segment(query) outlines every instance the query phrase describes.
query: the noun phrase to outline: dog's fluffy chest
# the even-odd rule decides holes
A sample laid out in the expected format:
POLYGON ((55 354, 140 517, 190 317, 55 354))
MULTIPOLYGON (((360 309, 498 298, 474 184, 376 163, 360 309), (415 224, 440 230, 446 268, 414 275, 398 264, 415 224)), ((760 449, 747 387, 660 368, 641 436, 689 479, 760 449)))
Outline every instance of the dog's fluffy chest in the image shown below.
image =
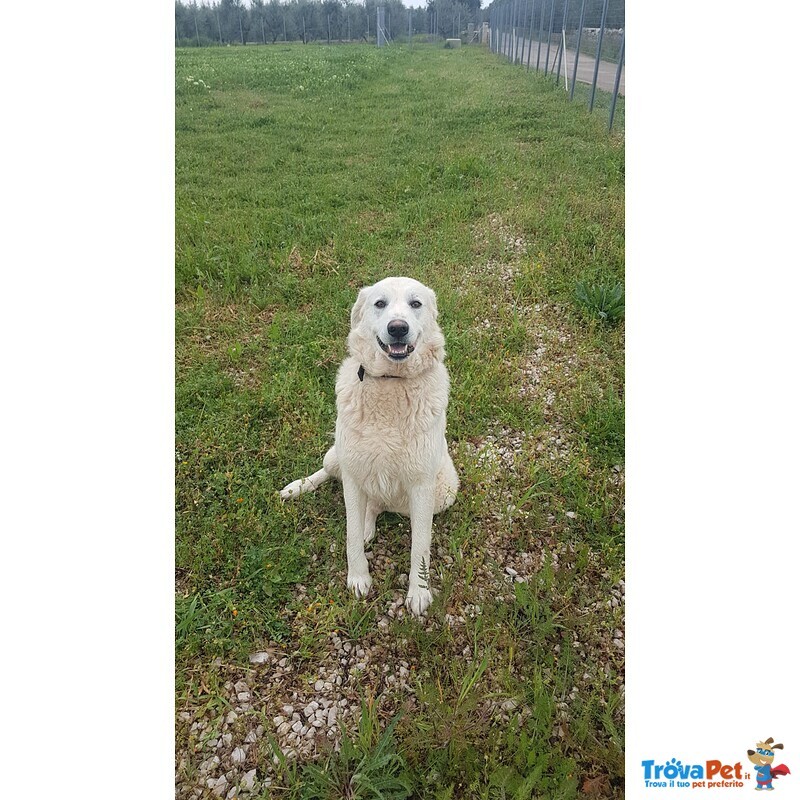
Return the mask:
POLYGON ((386 501, 401 504, 407 487, 435 473, 442 456, 448 395, 448 384, 445 367, 439 365, 445 376, 418 377, 411 380, 364 376, 363 382, 358 376, 358 363, 349 358, 341 368, 336 388, 337 402, 336 449, 343 470, 355 477, 368 494, 386 501))

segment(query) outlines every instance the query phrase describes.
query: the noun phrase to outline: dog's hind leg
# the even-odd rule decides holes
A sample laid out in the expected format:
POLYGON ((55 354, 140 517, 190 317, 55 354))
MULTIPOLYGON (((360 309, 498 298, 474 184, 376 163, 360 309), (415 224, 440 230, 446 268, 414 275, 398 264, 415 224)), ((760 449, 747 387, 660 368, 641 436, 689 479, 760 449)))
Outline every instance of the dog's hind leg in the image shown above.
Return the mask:
POLYGON ((298 496, 303 493, 315 491, 323 483, 332 477, 340 478, 340 472, 337 459, 334 448, 330 448, 323 460, 323 468, 314 473, 308 477, 296 480, 284 487, 280 492, 280 496, 282 500, 290 499, 298 496))
POLYGON ((323 467, 330 477, 336 478, 337 480, 341 480, 341 473, 336 452, 335 447, 331 447, 326 453, 323 459, 323 467))
POLYGON ((450 455, 446 452, 442 461, 436 479, 434 503, 434 514, 437 514, 449 508, 454 502, 459 486, 459 479, 450 455))

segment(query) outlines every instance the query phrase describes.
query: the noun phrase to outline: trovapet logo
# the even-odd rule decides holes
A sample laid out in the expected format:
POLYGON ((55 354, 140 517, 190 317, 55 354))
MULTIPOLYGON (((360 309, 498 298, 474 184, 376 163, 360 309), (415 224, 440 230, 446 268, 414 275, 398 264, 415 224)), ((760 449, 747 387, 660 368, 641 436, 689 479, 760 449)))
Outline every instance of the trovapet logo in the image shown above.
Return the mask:
POLYGON ((743 781, 750 776, 743 771, 742 763, 727 764, 715 759, 707 760, 701 763, 683 763, 673 757, 669 762, 659 763, 653 760, 643 761, 644 777, 645 786, 649 788, 698 788, 741 787, 745 785, 743 781))
POLYGON ((747 750, 747 758, 752 765, 743 766, 741 761, 730 762, 717 759, 710 759, 684 762, 676 758, 661 762, 652 759, 641 762, 645 788, 693 789, 716 788, 732 789, 751 788, 761 791, 770 791, 776 789, 772 782, 782 776, 790 775, 790 769, 784 764, 774 765, 775 751, 784 749, 784 744, 776 743, 771 737, 756 744, 756 750, 747 750))

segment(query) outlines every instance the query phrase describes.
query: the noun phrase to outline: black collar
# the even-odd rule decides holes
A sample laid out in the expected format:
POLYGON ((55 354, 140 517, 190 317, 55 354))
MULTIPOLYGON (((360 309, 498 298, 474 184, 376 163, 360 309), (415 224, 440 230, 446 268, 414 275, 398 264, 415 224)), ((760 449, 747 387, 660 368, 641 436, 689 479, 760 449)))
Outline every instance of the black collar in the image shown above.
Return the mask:
MULTIPOLYGON (((363 382, 365 373, 364 365, 360 365, 359 369, 357 373, 360 381, 363 382)), ((398 379, 402 376, 392 375, 384 375, 380 376, 370 376, 368 377, 389 378, 396 378, 398 379)))

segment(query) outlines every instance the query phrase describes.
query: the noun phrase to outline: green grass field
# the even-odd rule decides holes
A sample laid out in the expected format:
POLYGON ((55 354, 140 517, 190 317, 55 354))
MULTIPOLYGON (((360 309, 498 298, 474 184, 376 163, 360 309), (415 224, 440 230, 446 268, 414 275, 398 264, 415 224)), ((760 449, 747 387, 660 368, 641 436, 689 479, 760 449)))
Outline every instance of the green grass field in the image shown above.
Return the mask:
POLYGON ((176 476, 177 797, 550 798, 623 797, 624 463, 624 332, 618 287, 624 280, 624 148, 621 135, 547 81, 477 48, 297 46, 177 50, 176 57, 176 476), (344 502, 336 482, 285 506, 275 496, 284 483, 318 469, 336 421, 333 386, 358 288, 391 274, 414 276, 437 291, 452 381, 447 434, 463 488, 454 507, 435 520, 430 581, 438 594, 424 623, 402 613, 410 545, 407 519, 383 514, 370 555, 374 585, 366 602, 352 599, 345 587, 344 502))

